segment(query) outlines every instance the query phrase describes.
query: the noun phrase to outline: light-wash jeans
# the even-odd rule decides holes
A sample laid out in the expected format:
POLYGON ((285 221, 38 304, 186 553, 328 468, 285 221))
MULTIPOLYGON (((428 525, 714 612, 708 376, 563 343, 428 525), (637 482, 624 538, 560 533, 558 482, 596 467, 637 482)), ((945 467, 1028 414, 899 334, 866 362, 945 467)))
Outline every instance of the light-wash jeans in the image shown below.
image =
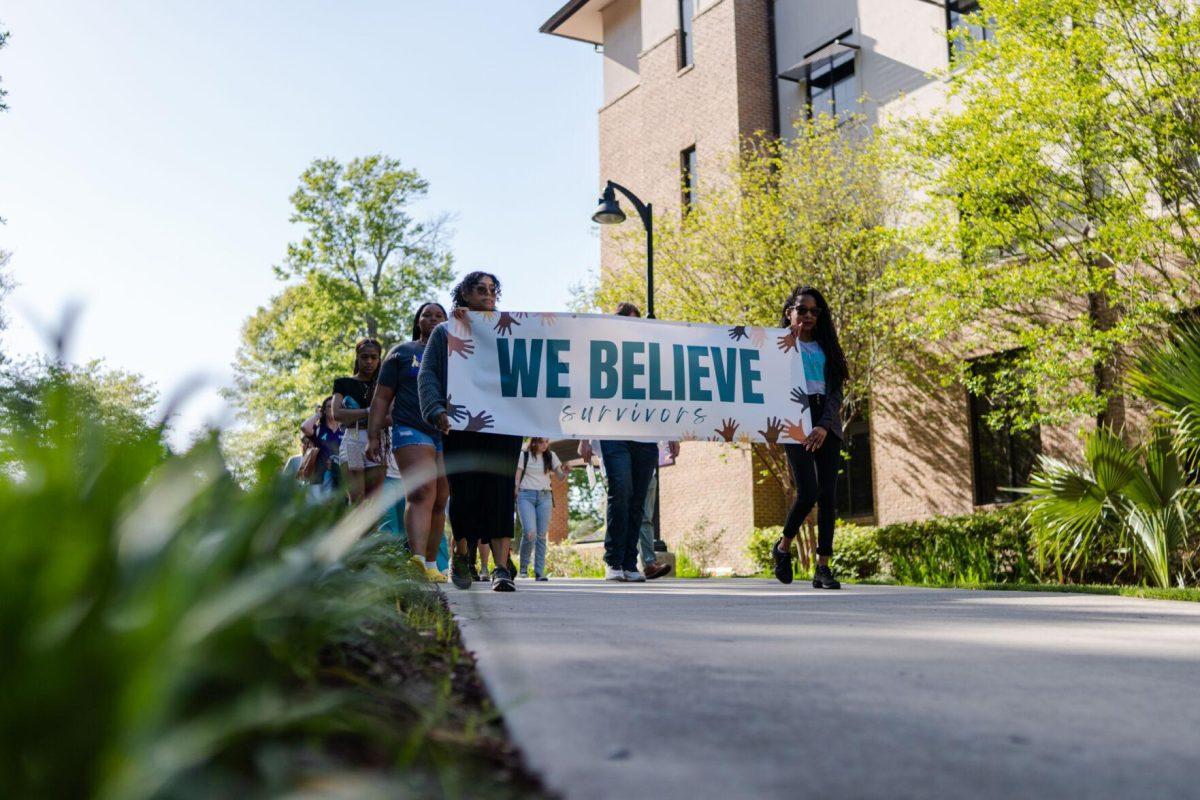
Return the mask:
POLYGON ((523 489, 518 492, 517 507, 523 531, 519 551, 521 573, 528 573, 530 551, 534 551, 534 576, 544 575, 548 528, 550 524, 553 505, 553 495, 551 490, 531 490, 523 489))
POLYGON ((657 472, 653 472, 650 481, 645 502, 643 519, 639 533, 639 547, 644 571, 646 566, 656 563, 656 554, 654 548, 654 520, 657 477, 657 472))

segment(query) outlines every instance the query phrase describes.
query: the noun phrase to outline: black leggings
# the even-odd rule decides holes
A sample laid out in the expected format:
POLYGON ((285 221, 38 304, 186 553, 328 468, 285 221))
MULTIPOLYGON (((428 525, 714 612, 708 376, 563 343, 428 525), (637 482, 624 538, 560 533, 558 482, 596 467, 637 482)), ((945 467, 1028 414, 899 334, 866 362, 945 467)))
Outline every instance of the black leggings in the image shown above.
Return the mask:
POLYGON ((841 464, 841 441, 831 434, 825 438, 821 447, 813 453, 800 444, 785 444, 784 448, 797 489, 797 496, 788 513, 783 530, 784 536, 790 538, 797 535, 801 525, 815 504, 818 506, 818 542, 816 550, 817 555, 831 556, 836 518, 836 489, 838 472, 841 464))
POLYGON ((514 478, 523 437, 479 432, 452 431, 443 438, 444 454, 450 491, 448 515, 454 539, 487 544, 493 539, 512 538, 514 529, 514 478))

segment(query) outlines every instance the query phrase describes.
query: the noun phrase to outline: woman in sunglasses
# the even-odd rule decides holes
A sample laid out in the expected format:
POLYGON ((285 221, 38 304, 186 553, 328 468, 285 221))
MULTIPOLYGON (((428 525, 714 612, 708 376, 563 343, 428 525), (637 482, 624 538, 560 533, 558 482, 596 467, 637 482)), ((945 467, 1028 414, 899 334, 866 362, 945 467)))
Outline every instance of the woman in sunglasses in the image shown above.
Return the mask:
POLYGON ((491 587, 496 591, 515 591, 510 549, 514 528, 513 466, 522 448, 522 437, 484 432, 492 425, 490 416, 477 409, 474 415, 451 405, 447 387, 447 368, 450 357, 456 356, 455 369, 477 368, 469 357, 473 351, 469 331, 470 325, 491 324, 485 320, 470 318, 464 311, 494 313, 500 293, 500 281, 491 273, 476 271, 467 274, 453 290, 453 319, 433 329, 418 374, 418 388, 422 417, 443 435, 443 451, 450 492, 449 519, 455 541, 451 578, 457 589, 468 589, 471 583, 468 544, 490 547, 494 562, 491 587), (464 430, 451 430, 451 418, 465 422, 464 430))
POLYGON ((826 300, 816 288, 801 285, 792 292, 783 308, 782 325, 791 329, 786 341, 797 350, 802 361, 808 390, 793 389, 793 400, 809 409, 812 429, 801 442, 784 444, 784 448, 797 489, 797 496, 787 515, 781 538, 773 548, 774 574, 783 584, 791 583, 793 578, 791 547, 802 523, 814 506, 818 506, 818 527, 817 564, 813 579, 813 588, 840 589, 840 584, 830 570, 836 514, 836 487, 843 435, 841 412, 844 384, 848 375, 848 368, 826 300))

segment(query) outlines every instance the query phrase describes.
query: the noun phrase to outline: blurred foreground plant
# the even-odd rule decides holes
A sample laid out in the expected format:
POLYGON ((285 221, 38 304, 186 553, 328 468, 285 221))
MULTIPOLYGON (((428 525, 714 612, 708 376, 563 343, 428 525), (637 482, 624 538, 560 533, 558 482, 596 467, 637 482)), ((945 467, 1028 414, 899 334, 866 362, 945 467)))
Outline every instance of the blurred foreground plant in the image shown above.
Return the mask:
POLYGON ((14 421, 0 454, 0 750, 6 797, 138 798, 251 794, 295 788, 328 755, 316 743, 339 737, 389 753, 401 753, 416 735, 394 722, 400 714, 385 690, 368 686, 350 667, 356 641, 369 640, 393 623, 406 581, 400 577, 402 557, 379 536, 360 538, 371 526, 370 511, 344 516, 338 504, 314 505, 270 464, 263 465, 255 487, 243 491, 224 468, 215 437, 201 441, 184 456, 169 456, 160 428, 115 427, 80 404, 70 381, 50 381, 32 388, 28 400, 38 413, 14 421))

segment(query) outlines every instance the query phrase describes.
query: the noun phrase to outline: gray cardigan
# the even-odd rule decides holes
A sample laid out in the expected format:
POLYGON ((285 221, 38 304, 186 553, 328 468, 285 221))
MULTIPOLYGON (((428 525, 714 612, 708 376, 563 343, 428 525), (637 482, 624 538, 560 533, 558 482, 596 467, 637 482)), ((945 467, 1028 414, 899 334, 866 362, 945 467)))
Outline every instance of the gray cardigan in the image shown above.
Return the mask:
POLYGON ((422 418, 435 427, 437 418, 441 413, 448 413, 447 402, 447 372, 448 350, 447 327, 451 322, 441 324, 432 331, 423 355, 418 376, 418 394, 422 418))
POLYGON ((824 407, 821 417, 813 422, 814 427, 820 426, 826 429, 829 433, 840 440, 844 440, 844 434, 841 417, 841 410, 843 402, 843 394, 842 381, 839 381, 828 394, 824 395, 824 407))

